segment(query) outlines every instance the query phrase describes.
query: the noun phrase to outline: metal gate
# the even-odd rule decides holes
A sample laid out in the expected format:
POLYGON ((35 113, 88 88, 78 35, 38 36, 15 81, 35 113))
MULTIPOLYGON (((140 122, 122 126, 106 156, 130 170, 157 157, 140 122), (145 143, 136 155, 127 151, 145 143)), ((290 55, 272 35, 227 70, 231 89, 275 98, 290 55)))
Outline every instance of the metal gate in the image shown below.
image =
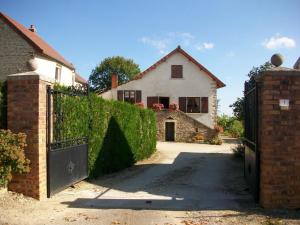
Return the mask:
POLYGON ((245 107, 244 105, 245 112, 245 136, 244 140, 245 148, 245 155, 244 172, 246 180, 249 186, 249 188, 255 199, 257 202, 259 199, 259 159, 260 155, 259 153, 258 130, 258 124, 259 126, 258 117, 258 109, 259 103, 258 105, 259 88, 256 83, 257 82, 251 81, 253 82, 245 82, 245 107))
MULTIPOLYGON (((65 121, 68 113, 72 113, 72 108, 68 104, 68 100, 77 100, 80 98, 87 97, 88 93, 88 89, 79 91, 74 89, 58 90, 53 89, 49 86, 47 89, 47 196, 50 197, 54 194, 77 182, 87 178, 88 174, 88 142, 87 133, 75 136, 66 129, 66 122, 69 128, 72 121, 65 121)), ((81 115, 77 115, 79 120, 81 115)), ((88 122, 85 126, 89 126, 88 122)))

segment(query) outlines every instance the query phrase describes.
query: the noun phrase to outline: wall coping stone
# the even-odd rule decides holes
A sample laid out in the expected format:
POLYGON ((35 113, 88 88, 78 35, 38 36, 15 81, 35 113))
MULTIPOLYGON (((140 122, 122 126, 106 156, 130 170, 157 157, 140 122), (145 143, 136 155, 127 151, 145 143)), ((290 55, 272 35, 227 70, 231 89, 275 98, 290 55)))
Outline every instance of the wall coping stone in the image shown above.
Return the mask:
POLYGON ((277 67, 279 68, 276 68, 264 71, 259 74, 259 75, 255 77, 255 80, 259 82, 263 77, 268 75, 269 76, 300 76, 300 70, 298 69, 293 69, 283 68, 277 67))
POLYGON ((41 80, 50 83, 55 83, 55 80, 40 74, 34 71, 28 71, 30 72, 25 72, 13 74, 7 76, 7 79, 10 80, 41 80))

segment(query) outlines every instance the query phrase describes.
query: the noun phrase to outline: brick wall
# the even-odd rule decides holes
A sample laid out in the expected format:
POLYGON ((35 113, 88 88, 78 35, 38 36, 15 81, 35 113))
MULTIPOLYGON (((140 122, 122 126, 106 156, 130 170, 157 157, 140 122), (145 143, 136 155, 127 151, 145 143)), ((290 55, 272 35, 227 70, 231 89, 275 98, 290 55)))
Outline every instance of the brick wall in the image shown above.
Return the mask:
POLYGON ((27 136, 27 143, 28 145, 25 150, 25 153, 31 162, 30 167, 31 171, 27 174, 18 175, 14 175, 12 182, 9 184, 8 189, 38 199, 45 198, 47 193, 46 182, 47 182, 46 175, 46 97, 46 85, 50 84, 38 75, 32 72, 25 74, 21 74, 17 76, 8 76, 8 128, 14 132, 24 132, 27 136))
POLYGON ((198 121, 190 117, 184 113, 180 111, 170 111, 164 110, 162 111, 156 112, 157 120, 157 140, 161 141, 165 141, 165 122, 168 121, 174 121, 175 123, 175 141, 178 142, 194 142, 193 137, 198 134, 202 134, 206 140, 210 138, 215 134, 213 129, 210 128, 204 125, 198 121))
POLYGON ((263 207, 268 208, 300 208, 300 70, 281 70, 277 68, 272 71, 265 72, 258 80, 258 84, 260 88, 259 109, 259 117, 260 131, 259 135, 260 149, 260 202, 263 207), (282 110, 279 106, 279 99, 289 99, 290 103, 290 110, 282 110))
POLYGON ((26 41, 17 33, 0 18, 0 26, 1 30, 0 39, 0 80, 6 79, 7 75, 12 74, 23 72, 26 72, 30 70, 27 65, 28 60, 33 59, 34 50, 30 44, 26 41))

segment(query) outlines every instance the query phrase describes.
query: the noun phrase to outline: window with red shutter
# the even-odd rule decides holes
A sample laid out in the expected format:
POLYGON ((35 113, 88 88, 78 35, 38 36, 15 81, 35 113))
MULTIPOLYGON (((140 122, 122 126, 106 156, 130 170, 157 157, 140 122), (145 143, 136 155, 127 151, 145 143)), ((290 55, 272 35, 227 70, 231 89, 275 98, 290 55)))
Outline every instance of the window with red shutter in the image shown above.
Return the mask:
POLYGON ((142 102, 142 94, 141 90, 137 90, 136 93, 136 103, 138 103, 142 102))
POLYGON ((151 97, 147 97, 147 108, 152 108, 153 106, 153 104, 159 103, 159 97, 157 96, 149 96, 151 97))
POLYGON ((179 110, 183 111, 181 112, 186 112, 186 97, 179 97, 179 110))
POLYGON ((117 100, 119 101, 123 101, 123 90, 118 90, 117 93, 117 100))
POLYGON ((187 113, 200 113, 200 97, 187 97, 187 105, 186 103, 187 107, 187 113))
POLYGON ((201 100, 201 113, 208 113, 208 97, 202 97, 201 100))
POLYGON ((171 78, 183 78, 183 66, 181 65, 171 65, 171 78))

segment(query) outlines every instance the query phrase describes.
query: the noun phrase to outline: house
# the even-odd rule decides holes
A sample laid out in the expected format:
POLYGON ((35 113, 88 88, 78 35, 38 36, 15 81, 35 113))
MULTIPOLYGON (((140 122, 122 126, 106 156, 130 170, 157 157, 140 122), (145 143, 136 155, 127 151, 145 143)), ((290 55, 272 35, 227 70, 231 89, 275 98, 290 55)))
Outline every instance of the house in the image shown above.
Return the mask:
POLYGON ((293 67, 295 69, 300 69, 300 56, 295 63, 293 67))
POLYGON ((13 19, 1 12, 0 13, 0 80, 6 80, 7 76, 11 74, 22 73, 33 71, 63 85, 73 85, 87 83, 84 79, 75 73, 75 67, 48 44, 38 35, 37 30, 33 24, 28 29, 13 19))
POLYGON ((217 108, 217 89, 226 85, 179 46, 177 48, 162 58, 147 69, 139 74, 132 80, 122 85, 118 85, 117 75, 112 75, 112 89, 100 94, 105 99, 114 99, 134 103, 143 102, 146 107, 151 108, 155 103, 159 103, 163 104, 165 109, 168 109, 170 104, 174 103, 179 105, 179 111, 173 111, 167 110, 157 113, 158 133, 158 140, 192 141, 193 137, 199 133, 206 138, 213 136, 213 129, 216 124, 217 108))

